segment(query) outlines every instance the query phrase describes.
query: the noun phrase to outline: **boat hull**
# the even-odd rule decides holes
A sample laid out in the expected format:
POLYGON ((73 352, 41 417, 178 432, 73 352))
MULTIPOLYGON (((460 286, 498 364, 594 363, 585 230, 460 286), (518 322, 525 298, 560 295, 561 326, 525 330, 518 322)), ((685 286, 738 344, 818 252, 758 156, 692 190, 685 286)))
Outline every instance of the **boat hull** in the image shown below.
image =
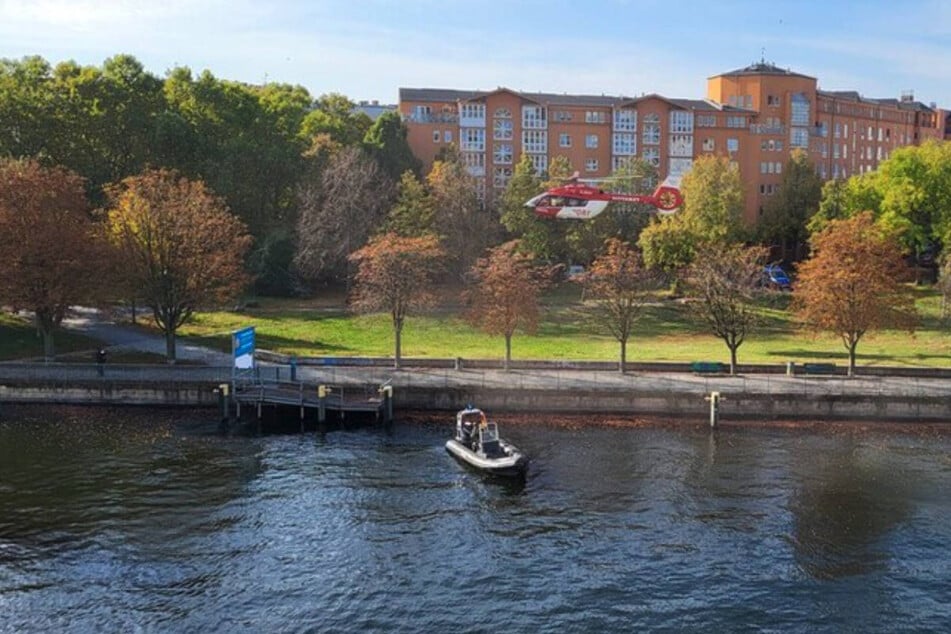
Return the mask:
POLYGON ((456 440, 452 439, 446 442, 446 450, 457 459, 484 473, 502 477, 519 477, 524 476, 528 463, 528 458, 516 450, 509 455, 498 458, 488 458, 480 455, 456 440))

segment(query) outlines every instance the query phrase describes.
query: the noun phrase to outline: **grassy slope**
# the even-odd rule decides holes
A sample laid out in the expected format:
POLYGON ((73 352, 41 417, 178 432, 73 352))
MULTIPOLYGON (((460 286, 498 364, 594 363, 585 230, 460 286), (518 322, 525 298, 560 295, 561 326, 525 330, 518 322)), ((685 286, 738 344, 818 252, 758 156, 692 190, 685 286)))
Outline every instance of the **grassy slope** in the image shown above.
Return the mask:
MULTIPOLYGON (((0 311, 0 359, 8 360, 15 359, 43 359, 43 345, 42 338, 38 336, 35 328, 30 321, 0 311)), ((99 342, 93 339, 60 330, 55 333, 54 338, 55 350, 57 355, 76 353, 82 351, 89 351, 89 359, 94 361, 94 354, 99 346, 99 342)))

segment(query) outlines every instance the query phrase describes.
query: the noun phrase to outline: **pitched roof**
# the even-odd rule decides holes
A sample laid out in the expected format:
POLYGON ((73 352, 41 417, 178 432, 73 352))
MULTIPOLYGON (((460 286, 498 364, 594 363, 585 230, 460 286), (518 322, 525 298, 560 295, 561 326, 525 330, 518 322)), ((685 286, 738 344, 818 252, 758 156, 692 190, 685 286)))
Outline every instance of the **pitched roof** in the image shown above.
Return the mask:
POLYGON ((762 60, 761 62, 752 64, 744 68, 734 70, 714 76, 733 76, 756 75, 776 75, 798 77, 802 77, 810 79, 815 79, 814 77, 794 72, 788 69, 783 69, 762 60))
POLYGON ((858 103, 864 103, 872 105, 887 106, 902 109, 929 112, 934 110, 922 102, 891 98, 874 98, 864 97, 856 91, 837 91, 817 90, 817 94, 820 96, 858 103))

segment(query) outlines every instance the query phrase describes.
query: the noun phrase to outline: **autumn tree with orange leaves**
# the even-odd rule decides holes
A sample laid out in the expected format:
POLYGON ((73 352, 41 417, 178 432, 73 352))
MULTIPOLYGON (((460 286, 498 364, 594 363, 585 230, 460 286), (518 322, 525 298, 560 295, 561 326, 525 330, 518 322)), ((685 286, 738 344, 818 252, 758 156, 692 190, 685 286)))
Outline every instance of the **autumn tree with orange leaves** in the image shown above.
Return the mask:
POLYGON ((222 199, 215 195, 200 181, 191 181, 172 170, 146 170, 140 175, 127 178, 109 190, 111 207, 108 213, 108 230, 119 256, 124 281, 151 311, 156 324, 165 334, 167 361, 174 364, 176 356, 176 332, 201 307, 216 307, 234 299, 250 282, 243 268, 244 257, 251 243, 245 225, 231 213, 222 199))
POLYGON ((547 269, 534 265, 532 254, 519 251, 520 241, 514 240, 488 250, 487 256, 480 258, 470 270, 471 286, 464 292, 463 301, 467 305, 466 318, 473 325, 489 334, 505 336, 504 370, 509 370, 511 358, 511 338, 518 329, 530 334, 535 334, 539 318, 539 295, 547 284, 547 269))
POLYGON ((850 218, 832 221, 821 231, 812 237, 812 256, 800 265, 798 279, 793 298, 798 317, 808 326, 819 331, 828 331, 839 335, 849 355, 848 375, 854 376, 857 344, 868 331, 889 328, 914 328, 917 320, 912 292, 903 282, 908 273, 896 240, 876 225, 870 212, 864 212, 850 218))
POLYGON ((44 357, 48 360, 54 357, 54 330, 60 326, 70 305, 93 301, 107 290, 108 250, 99 228, 89 215, 83 180, 76 174, 62 167, 44 167, 32 160, 5 160, 0 163, 0 287, 0 304, 7 304, 16 309, 26 309, 34 312, 36 325, 43 338, 44 357))
POLYGON ((350 255, 349 259, 357 264, 357 270, 349 302, 352 310, 363 313, 382 311, 388 311, 391 316, 394 334, 394 367, 399 368, 401 364, 401 337, 406 318, 412 312, 431 307, 435 302, 432 285, 444 254, 437 237, 430 235, 419 237, 402 237, 395 233, 387 233, 372 238, 368 244, 350 255))
POLYGON ((642 310, 650 298, 650 291, 658 286, 658 277, 643 266, 640 254, 627 243, 614 237, 605 241, 605 251, 592 264, 583 279, 586 294, 593 300, 589 310, 595 322, 608 331, 620 343, 619 373, 625 370, 627 345, 642 310))

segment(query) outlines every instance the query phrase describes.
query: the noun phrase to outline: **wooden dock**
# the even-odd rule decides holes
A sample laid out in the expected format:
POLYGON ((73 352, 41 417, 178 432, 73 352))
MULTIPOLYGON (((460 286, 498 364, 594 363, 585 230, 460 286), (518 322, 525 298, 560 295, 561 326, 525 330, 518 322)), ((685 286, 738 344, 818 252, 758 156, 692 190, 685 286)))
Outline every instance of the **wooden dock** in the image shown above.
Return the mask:
POLYGON ((223 421, 240 420, 250 412, 255 415, 259 428, 264 418, 279 419, 286 424, 291 416, 299 419, 301 432, 309 421, 320 429, 330 422, 349 420, 368 420, 373 422, 389 424, 393 418, 393 391, 390 385, 356 387, 349 386, 313 385, 297 382, 235 382, 219 386, 219 400, 223 421))

